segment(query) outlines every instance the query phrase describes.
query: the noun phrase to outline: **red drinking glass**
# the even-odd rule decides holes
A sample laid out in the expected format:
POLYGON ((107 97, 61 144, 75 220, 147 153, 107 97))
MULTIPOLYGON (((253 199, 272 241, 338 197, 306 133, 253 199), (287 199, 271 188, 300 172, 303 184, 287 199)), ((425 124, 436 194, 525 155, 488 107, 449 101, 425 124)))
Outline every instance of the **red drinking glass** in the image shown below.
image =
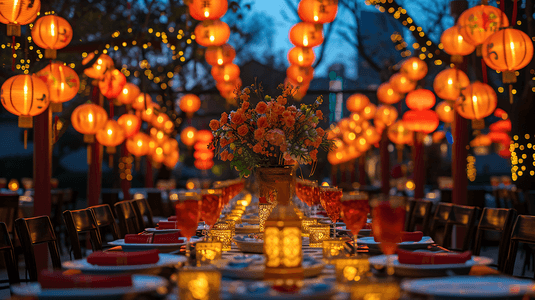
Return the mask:
POLYGON ((360 230, 365 226, 367 219, 367 215, 370 211, 369 198, 367 193, 359 192, 352 192, 348 193, 343 193, 341 200, 342 217, 347 228, 352 231, 355 251, 356 255, 357 245, 357 237, 360 230))
POLYGON ((323 187, 319 187, 319 196, 321 204, 326 211, 329 217, 334 225, 334 237, 336 237, 336 222, 340 216, 341 204, 342 193, 342 189, 337 187, 325 187, 321 186, 323 187))
POLYGON ((187 239, 186 252, 186 256, 189 262, 190 254, 190 240, 196 233, 197 228, 200 220, 202 203, 202 198, 201 194, 194 192, 179 192, 178 195, 178 200, 175 207, 176 211, 177 221, 177 227, 181 232, 187 239))
POLYGON ((221 210, 221 203, 222 189, 201 189, 202 200, 201 211, 201 216, 204 221, 210 228, 216 223, 219 218, 221 210))

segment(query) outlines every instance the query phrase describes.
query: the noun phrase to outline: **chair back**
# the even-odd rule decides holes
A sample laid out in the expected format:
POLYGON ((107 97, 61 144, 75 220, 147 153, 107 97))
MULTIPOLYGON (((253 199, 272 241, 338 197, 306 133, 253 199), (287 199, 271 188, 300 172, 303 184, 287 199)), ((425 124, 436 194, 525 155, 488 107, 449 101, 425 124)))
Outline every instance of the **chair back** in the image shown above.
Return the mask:
POLYGON ((438 245, 444 246, 445 238, 444 233, 447 226, 446 226, 452 210, 452 203, 445 203, 441 202, 437 207, 434 214, 430 231, 430 235, 438 245))
POLYGON ((535 216, 529 215, 519 215, 514 223, 511 236, 510 242, 510 246, 508 256, 505 267, 505 273, 511 275, 513 274, 516 257, 519 243, 535 244, 535 216))
POLYGON ((95 219, 96 223, 99 229, 100 234, 102 242, 105 243, 108 241, 105 241, 106 234, 111 234, 114 241, 115 240, 119 239, 119 234, 115 218, 112 212, 111 207, 107 204, 100 205, 96 205, 88 208, 93 212, 95 219))
POLYGON ((93 251, 97 251, 102 250, 102 240, 100 234, 93 212, 88 208, 80 210, 67 210, 63 212, 63 216, 70 242, 72 251, 75 259, 82 259, 81 245, 79 235, 81 233, 90 233, 90 239, 93 251))
POLYGON ((0 220, 6 224, 9 233, 13 233, 14 227, 14 221, 18 218, 19 202, 19 195, 13 194, 15 195, 0 195, 0 220))
POLYGON ((422 231, 424 235, 428 235, 430 231, 430 219, 431 221, 433 203, 432 201, 424 200, 415 200, 413 206, 407 231, 413 231, 418 228, 415 227, 420 226, 422 231))
POLYGON ((163 201, 162 197, 162 193, 158 191, 159 192, 147 192, 147 199, 146 199, 150 207, 153 214, 153 215, 158 216, 168 217, 172 215, 165 207, 163 201))
POLYGON ((30 281, 37 281, 38 275, 36 264, 36 259, 34 249, 34 245, 46 243, 48 246, 53 268, 60 270, 61 268, 61 261, 58 248, 58 244, 55 233, 53 229, 52 223, 49 217, 45 215, 31 218, 20 218, 15 221, 15 227, 23 250, 26 263, 26 267, 29 273, 30 281))
POLYGON ((125 234, 136 234, 142 231, 139 224, 137 215, 130 200, 116 202, 114 206, 117 217, 119 221, 119 225, 121 234, 120 235, 122 239, 125 234))
POLYGON ((449 217, 445 231, 445 235, 444 246, 447 248, 451 248, 452 240, 451 240, 453 228, 454 224, 458 228, 466 228, 466 233, 462 243, 461 247, 457 246, 458 249, 465 251, 470 249, 471 242, 473 239, 474 230, 476 226, 477 219, 479 212, 479 208, 472 206, 467 206, 457 205, 453 204, 451 213, 449 217))
POLYGON ((146 199, 142 198, 143 199, 136 199, 131 202, 133 206, 135 212, 138 218, 138 224, 140 224, 142 228, 139 229, 150 228, 154 228, 155 226, 153 220, 153 214, 151 208, 148 203, 146 199))
POLYGON ((411 199, 407 200, 405 206, 406 211, 404 229, 405 231, 409 231, 409 226, 412 215, 416 201, 417 200, 411 199))
POLYGON ((103 204, 107 204, 111 207, 112 206, 116 203, 120 201, 119 194, 119 192, 117 191, 110 191, 108 192, 102 192, 101 194, 102 202, 103 204))
MULTIPOLYGON (((8 277, 9 285, 15 284, 20 282, 19 272, 18 268, 18 264, 16 263, 14 249, 13 245, 10 238, 6 223, 0 221, 0 252, 3 253, 6 268, 8 277)), ((1 289, 8 288, 10 286, 2 286, 1 289)))

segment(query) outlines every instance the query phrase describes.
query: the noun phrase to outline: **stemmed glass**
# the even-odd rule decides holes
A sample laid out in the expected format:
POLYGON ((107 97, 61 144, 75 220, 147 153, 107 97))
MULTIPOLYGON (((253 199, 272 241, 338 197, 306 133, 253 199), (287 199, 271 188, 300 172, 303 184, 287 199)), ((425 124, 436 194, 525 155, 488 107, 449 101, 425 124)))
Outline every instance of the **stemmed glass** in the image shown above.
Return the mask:
POLYGON ((342 189, 337 187, 325 187, 321 186, 319 189, 319 196, 321 204, 326 211, 334 226, 334 237, 336 237, 336 222, 340 216, 341 204, 342 193, 342 189))
POLYGON ((186 238, 187 239, 186 248, 186 255, 188 262, 190 258, 190 242, 191 238, 196 234, 197 227, 200 220, 202 203, 202 194, 195 192, 179 192, 178 195, 178 200, 175 207, 176 211, 177 221, 177 227, 186 238))
POLYGON ((202 200, 201 211, 201 216, 208 228, 209 229, 216 223, 219 218, 222 205, 221 203, 222 189, 201 189, 202 200))
POLYGON ((296 196, 309 207, 309 213, 314 203, 314 194, 317 193, 317 181, 306 180, 298 179, 296 182, 296 196))
POLYGON ((370 211, 369 198, 367 193, 361 192, 352 192, 348 193, 343 193, 341 200, 342 218, 348 229, 352 232, 355 252, 355 255, 357 255, 357 239, 359 231, 365 226, 367 219, 367 215, 370 211))

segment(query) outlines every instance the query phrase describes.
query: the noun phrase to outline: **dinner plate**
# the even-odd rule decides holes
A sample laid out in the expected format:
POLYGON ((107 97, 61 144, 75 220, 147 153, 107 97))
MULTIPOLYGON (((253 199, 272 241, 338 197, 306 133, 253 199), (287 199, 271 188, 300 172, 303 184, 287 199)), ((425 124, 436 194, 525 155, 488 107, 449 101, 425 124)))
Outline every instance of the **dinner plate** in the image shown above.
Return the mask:
MULTIPOLYGON (((421 240, 417 242, 405 242, 397 243, 398 248, 407 250, 426 249, 430 245, 435 243, 432 238, 428 236, 424 236, 421 240)), ((363 245, 367 246, 372 250, 380 250, 379 246, 380 244, 379 242, 375 241, 373 236, 368 237, 357 238, 357 245, 363 245)))
MULTIPOLYGON (((180 231, 180 229, 165 229, 149 228, 145 228, 145 230, 144 231, 152 233, 172 233, 180 231)), ((203 225, 199 225, 197 228, 198 231, 204 230, 205 228, 203 225)))
POLYGON ((243 224, 236 224, 236 225, 235 229, 236 233, 252 233, 259 232, 259 225, 257 224, 241 223, 243 224))
POLYGON ((330 299, 336 292, 336 290, 332 284, 324 282, 313 282, 305 283, 303 287, 296 293, 284 293, 273 290, 269 284, 265 282, 253 282, 255 283, 237 281, 230 283, 229 292, 233 299, 244 300, 256 299, 271 300, 299 300, 303 299, 312 300, 317 300, 330 299))
POLYGON ((49 299, 53 300, 70 299, 122 299, 122 295, 133 293, 143 293, 155 291, 159 288, 166 286, 167 282, 164 278, 158 276, 144 275, 132 275, 132 287, 104 288, 83 288, 61 289, 41 289, 39 282, 24 283, 12 286, 11 290, 14 295, 28 297, 36 297, 39 299, 49 299))
POLYGON ((175 265, 186 261, 186 257, 184 256, 165 254, 159 254, 159 261, 154 264, 126 265, 112 266, 107 266, 95 265, 88 263, 86 258, 77 260, 70 261, 66 261, 62 263, 62 267, 66 269, 70 269, 79 270, 83 273, 90 274, 107 274, 132 272, 175 265))
POLYGON ((436 300, 448 299, 522 299, 524 294, 535 287, 534 281, 503 276, 487 276, 483 277, 477 276, 453 276, 451 277, 418 279, 401 282, 401 288, 406 291, 419 294, 430 295, 436 300))
MULTIPOLYGON (((449 270, 458 275, 467 275, 470 271, 471 267, 475 265, 488 265, 493 263, 494 259, 480 256, 472 256, 471 259, 464 263, 456 264, 405 264, 399 263, 397 255, 392 255, 393 262, 395 273, 396 275, 404 277, 435 277, 446 276, 450 274, 449 270)), ((370 257, 369 262, 376 267, 385 267, 387 262, 387 255, 380 255, 378 256, 370 257)))
POLYGON ((257 239, 250 237, 247 235, 235 235, 233 239, 239 250, 245 253, 263 253, 263 247, 264 241, 261 239, 257 239))
MULTIPOLYGON (((166 253, 181 249, 179 247, 186 245, 186 238, 182 237, 178 239, 183 242, 166 244, 142 243, 139 244, 135 243, 125 243, 123 239, 119 239, 108 243, 111 245, 117 246, 121 246, 123 251, 126 252, 143 251, 153 249, 158 249, 162 253, 166 253)), ((197 242, 202 238, 196 237, 192 237, 190 242, 197 242)))

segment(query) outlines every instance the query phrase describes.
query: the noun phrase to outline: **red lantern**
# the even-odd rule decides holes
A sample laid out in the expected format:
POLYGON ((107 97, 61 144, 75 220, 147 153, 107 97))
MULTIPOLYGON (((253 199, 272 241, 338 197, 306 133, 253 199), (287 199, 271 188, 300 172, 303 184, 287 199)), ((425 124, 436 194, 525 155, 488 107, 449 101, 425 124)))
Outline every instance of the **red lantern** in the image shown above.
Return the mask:
POLYGON ((108 120, 105 124, 103 128, 96 132, 96 137, 97 141, 101 144, 107 147, 107 153, 111 154, 115 153, 115 147, 119 145, 124 141, 126 137, 125 132, 122 127, 118 123, 117 121, 113 120, 108 120))
POLYGON ((151 123, 153 127, 158 129, 163 130, 167 121, 170 121, 170 119, 168 115, 162 112, 161 111, 158 115, 154 114, 152 119, 151 122, 151 123))
POLYGON ((333 22, 337 14, 338 2, 337 0, 301 0, 298 6, 298 14, 301 20, 305 22, 321 24, 333 22))
POLYGON ((398 116, 398 114, 397 109, 390 105, 380 105, 377 110, 375 117, 376 127, 378 122, 385 126, 389 126, 393 124, 396 120, 398 116))
POLYGON ((456 101, 459 97, 462 90, 470 85, 470 81, 467 75, 462 71, 454 68, 450 68, 442 71, 438 73, 434 80, 433 84, 433 88, 438 97, 447 100, 456 101))
POLYGON ((430 90, 424 89, 417 89, 407 94, 406 99, 406 103, 409 108, 413 110, 417 110, 419 111, 431 109, 435 104, 436 99, 434 94, 430 90))
POLYGON ((168 121, 165 121, 164 125, 164 129, 163 129, 167 134, 171 134, 174 130, 175 129, 174 124, 174 122, 170 120, 166 120, 168 121))
POLYGON ((155 116, 157 112, 156 111, 160 109, 160 106, 157 104, 152 102, 147 105, 147 109, 143 110, 141 110, 141 119, 146 122, 151 122, 154 116, 155 116))
POLYGON ((123 92, 123 88, 126 83, 126 78, 124 74, 120 71, 115 68, 113 71, 106 73, 104 80, 99 81, 99 87, 100 91, 105 97, 109 99, 113 99, 119 96, 123 92))
POLYGON ((34 21, 41 8, 41 4, 40 0, 35 0, 31 2, 23 1, 4 1, 0 2, 0 23, 7 24, 7 36, 20 36, 21 34, 20 25, 25 25, 30 23, 34 21))
POLYGON ((286 78, 284 82, 285 86, 285 88, 289 86, 291 87, 290 95, 295 99, 293 100, 300 100, 305 95, 307 90, 308 90, 310 83, 311 82, 308 82, 298 83, 293 80, 289 78, 286 78))
POLYGON ((309 47, 293 47, 288 53, 288 61, 289 61, 291 65, 295 65, 301 67, 308 67, 312 66, 315 60, 315 55, 313 50, 309 47))
POLYGON ((494 143, 506 143, 508 144, 511 139, 509 135, 506 133, 504 132, 492 131, 487 134, 487 135, 491 140, 494 143))
POLYGON ((212 160, 214 156, 214 155, 213 151, 209 151, 209 150, 204 151, 200 150, 201 151, 195 151, 194 154, 194 158, 198 160, 212 160))
POLYGON ((506 16, 499 8, 487 5, 478 5, 463 12, 460 16, 457 22, 461 34, 467 42, 475 46, 482 44, 489 36, 498 31, 500 27, 509 27, 509 22, 506 16))
POLYGON ((504 144, 500 144, 500 148, 501 148, 498 153, 499 156, 505 159, 509 160, 511 157, 511 153, 509 149, 509 143, 502 143, 504 144))
POLYGON ((393 125, 388 128, 388 132, 387 133, 388 137, 393 143, 398 144, 408 144, 412 142, 413 136, 413 132, 410 130, 408 128, 404 123, 402 120, 395 122, 393 125))
POLYGON ((214 164, 213 160, 195 160, 194 163, 195 167, 200 170, 207 170, 211 169, 214 165, 214 164))
POLYGON ((225 93, 232 92, 237 89, 241 89, 242 84, 242 80, 238 77, 237 79, 231 82, 222 81, 216 83, 216 87, 221 93, 225 93))
POLYGON ((529 64, 533 57, 533 42, 527 34, 520 30, 509 28, 505 28, 493 34, 484 41, 482 49, 483 49, 483 58, 486 64, 491 68, 498 71, 515 71, 523 68, 529 64))
POLYGON ((377 106, 376 105, 372 103, 368 103, 368 105, 366 105, 362 111, 361 115, 365 120, 369 120, 374 118, 377 110, 377 106))
POLYGON ((136 110, 145 110, 147 106, 148 109, 151 106, 152 100, 149 94, 145 93, 140 93, 134 100, 134 101, 132 104, 132 108, 134 108, 136 110))
POLYGON ((131 114, 125 114, 121 116, 120 116, 118 120, 118 124, 122 127, 125 133, 126 138, 130 138, 138 132, 139 132, 141 126, 141 122, 140 118, 135 115, 131 114))
POLYGON ((140 157, 148 154, 150 149, 149 146, 151 139, 147 134, 140 132, 129 138, 127 139, 126 143, 127 151, 137 157, 140 157))
POLYGON ((366 139, 367 143, 371 145, 376 143, 380 141, 381 140, 381 136, 374 127, 370 127, 363 131, 362 137, 363 136, 366 139))
POLYGON ((163 147, 164 154, 170 154, 172 151, 177 150, 178 150, 178 141, 175 139, 166 139, 162 144, 162 149, 163 147))
POLYGON ((442 33, 440 40, 443 46, 444 51, 450 55, 456 55, 465 56, 471 54, 475 50, 475 46, 466 41, 460 33, 459 26, 456 25, 446 30, 442 33))
POLYGON ((476 137, 470 142, 470 146, 473 147, 481 147, 488 146, 492 144, 492 142, 491 138, 486 135, 481 134, 476 137))
POLYGON ((235 64, 231 63, 225 65, 212 67, 211 72, 212 75, 217 82, 221 82, 223 81, 227 82, 231 82, 235 80, 239 77, 240 73, 240 67, 235 64))
POLYGON ((220 46, 224 44, 228 41, 230 34, 230 28, 226 23, 219 20, 207 20, 197 25, 194 32, 196 37, 196 40, 199 45, 207 47, 212 46, 220 46))
POLYGON ((353 94, 347 99, 346 104, 347 109, 351 112, 359 112, 363 110, 370 102, 369 98, 366 95, 362 94, 353 94))
POLYGON ((53 62, 35 74, 45 82, 49 89, 51 106, 54 112, 61 112, 62 107, 61 103, 68 101, 75 97, 78 92, 80 84, 79 78, 76 72, 70 67, 58 62, 53 62))
MULTIPOLYGON (((91 78, 96 79, 100 79, 104 78, 104 74, 108 71, 114 69, 114 62, 109 56, 105 54, 101 54, 96 61, 91 67, 84 69, 84 74, 91 78)), ((95 55, 94 53, 90 53, 82 60, 82 64, 85 65, 89 63, 93 59, 95 55)))
POLYGON ((211 131, 207 130, 198 130, 196 134, 196 141, 200 142, 209 143, 213 140, 213 135, 211 131))
POLYGON ((153 162, 160 163, 164 162, 166 157, 164 153, 163 148, 160 146, 156 146, 154 150, 153 150, 151 154, 151 158, 153 162))
POLYGON ((37 20, 32 27, 31 35, 34 43, 45 50, 44 54, 45 58, 56 59, 56 50, 63 48, 69 44, 72 38, 73 31, 71 26, 65 19, 55 15, 45 15, 37 20))
POLYGON ((461 92, 461 96, 456 103, 456 110, 461 116, 467 119, 481 119, 486 117, 493 113, 497 105, 497 96, 493 88, 486 84, 479 82, 474 82, 464 90, 461 92))
POLYGON ((228 44, 224 44, 219 46, 208 47, 205 52, 205 58, 208 64, 212 66, 220 66, 232 63, 236 55, 236 52, 233 47, 228 44))
POLYGON ((104 127, 108 119, 107 113, 101 106, 94 104, 84 104, 75 108, 71 116, 71 122, 75 130, 85 135, 84 136, 84 142, 92 142, 94 137, 92 136, 104 127))
POLYGON ((498 108, 494 111, 494 116, 495 116, 504 120, 506 120, 508 118, 508 114, 502 109, 498 108))
POLYGON ((179 106, 182 111, 188 114, 192 114, 199 110, 201 103, 200 99, 197 95, 193 94, 187 94, 183 96, 182 96, 180 100, 179 106))
POLYGON ((403 94, 407 93, 415 89, 417 84, 417 82, 410 80, 406 74, 402 73, 396 73, 390 77, 389 83, 392 88, 396 93, 403 94))
POLYGON ((408 110, 403 116, 403 121, 409 130, 417 132, 422 132, 428 134, 432 132, 437 128, 439 124, 439 120, 437 115, 434 111, 430 110, 426 110, 420 111, 408 110))
POLYGON ((180 135, 181 142, 188 146, 192 146, 195 142, 197 130, 193 127, 190 126, 183 129, 180 135))
POLYGON ((295 25, 290 29, 289 36, 290 40, 292 44, 298 47, 314 47, 320 45, 323 41, 323 32, 322 25, 318 25, 310 23, 304 22, 300 22, 295 25))
POLYGON ((379 101, 384 103, 387 104, 394 104, 400 101, 403 97, 403 95, 396 92, 394 90, 389 82, 385 82, 378 87, 377 92, 377 97, 379 101))
POLYGON ((176 165, 178 163, 179 157, 179 153, 178 149, 176 150, 171 152, 170 154, 166 155, 164 162, 163 162, 165 166, 171 169, 173 169, 176 165))
POLYGON ((441 101, 437 106, 435 110, 440 120, 445 123, 449 123, 453 122, 454 118, 454 109, 453 104, 447 101, 441 101))
POLYGON ((408 59, 404 62, 403 63, 401 67, 401 72, 406 74, 408 78, 414 81, 417 81, 425 77, 427 73, 428 69, 427 64, 423 61, 417 57, 413 57, 408 59))
POLYGON ((314 69, 311 67, 300 67, 296 65, 291 65, 287 70, 286 74, 289 79, 301 84, 310 82, 313 78, 314 74, 314 69))
POLYGON ((445 138, 445 132, 443 131, 437 131, 432 134, 432 139, 433 143, 438 143, 443 139, 445 138))
POLYGON ((226 12, 228 8, 228 4, 227 0, 190 0, 188 4, 189 10, 191 17, 195 19, 200 21, 209 20, 216 20, 222 17, 226 12))
POLYGON ((125 105, 129 105, 133 103, 135 99, 139 96, 140 92, 140 89, 134 84, 130 83, 126 83, 123 87, 122 91, 121 92, 116 98, 119 102, 125 105))
POLYGON ((361 136, 357 138, 355 143, 354 145, 357 151, 363 153, 370 149, 371 147, 371 146, 367 141, 365 137, 361 136))
POLYGON ((489 126, 489 129, 494 132, 510 132, 512 129, 512 124, 510 120, 500 120, 494 123, 489 126))

